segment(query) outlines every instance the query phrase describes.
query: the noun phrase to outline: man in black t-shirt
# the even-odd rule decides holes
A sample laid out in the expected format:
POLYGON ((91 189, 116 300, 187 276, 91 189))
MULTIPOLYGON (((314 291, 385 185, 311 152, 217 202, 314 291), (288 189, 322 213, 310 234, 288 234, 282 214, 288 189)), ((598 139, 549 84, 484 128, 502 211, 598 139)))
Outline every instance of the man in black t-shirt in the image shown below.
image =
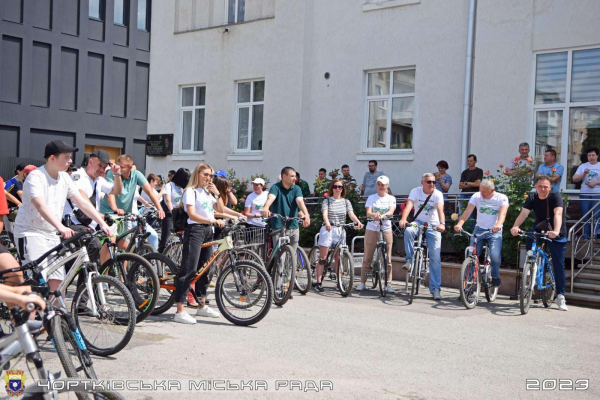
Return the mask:
MULTIPOLYGON (((519 227, 526 219, 532 209, 535 215, 535 225, 532 231, 537 231, 536 226, 545 221, 549 223, 552 230, 547 231, 548 235, 553 241, 548 243, 553 266, 557 297, 556 300, 559 310, 567 311, 566 301, 564 296, 565 292, 565 273, 564 268, 567 238, 566 237, 566 219, 564 213, 563 201, 560 194, 552 191, 550 178, 546 175, 541 175, 537 177, 535 186, 536 192, 529 195, 524 204, 522 209, 511 230, 511 234, 515 236, 519 234, 519 227)), ((533 239, 527 238, 527 249, 531 248, 533 239)))
POLYGON ((459 187, 463 193, 473 193, 479 191, 479 186, 483 177, 483 170, 476 167, 477 159, 476 155, 470 154, 467 159, 468 168, 462 172, 460 180, 459 187))

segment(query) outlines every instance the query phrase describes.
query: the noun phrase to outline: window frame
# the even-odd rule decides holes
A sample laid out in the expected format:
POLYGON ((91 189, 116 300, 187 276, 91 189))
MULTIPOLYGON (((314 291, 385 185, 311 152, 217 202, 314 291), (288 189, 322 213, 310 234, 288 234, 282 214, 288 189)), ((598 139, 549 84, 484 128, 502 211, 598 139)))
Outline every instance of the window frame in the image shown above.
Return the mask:
POLYGON ((130 4, 130 0, 123 0, 123 19, 124 23, 119 23, 114 21, 114 13, 116 9, 115 3, 114 0, 113 1, 113 24, 117 26, 126 27, 130 26, 129 25, 130 4))
POLYGON ((266 91, 264 94, 262 101, 254 101, 254 82, 264 82, 265 90, 266 90, 266 78, 258 78, 253 79, 239 80, 235 81, 234 113, 233 136, 232 135, 234 153, 253 154, 262 154, 264 147, 264 130, 265 108, 266 91), (252 126, 254 114, 254 105, 263 105, 263 145, 261 150, 252 150, 252 126), (249 108, 248 129, 248 145, 246 149, 242 149, 238 148, 239 110, 242 108, 249 108), (247 83, 251 83, 250 88, 250 102, 238 103, 239 94, 239 85, 242 83, 247 83))
MULTIPOLYGON (((106 6, 105 1, 107 0, 97 0, 99 5, 99 12, 100 16, 99 18, 91 16, 90 13, 89 8, 88 9, 88 18, 91 20, 99 21, 101 22, 105 22, 106 18, 106 6)), ((88 1, 88 7, 89 7, 89 0, 88 1)))
POLYGON ((244 14, 244 18, 242 21, 238 21, 238 18, 239 2, 242 1, 244 2, 244 9, 245 7, 245 0, 234 0, 234 21, 232 22, 229 21, 229 0, 224 0, 225 2, 226 9, 225 22, 227 24, 234 24, 241 23, 245 22, 245 11, 244 14))
POLYGON ((561 179, 560 190, 566 193, 579 194, 580 190, 566 187, 570 171, 568 169, 569 147, 571 124, 571 110, 583 107, 597 106, 600 107, 600 100, 596 101, 576 102, 571 102, 573 55, 574 51, 600 49, 598 45, 591 46, 582 46, 552 50, 544 50, 534 52, 533 57, 531 88, 531 94, 529 102, 531 111, 530 136, 531 150, 532 148, 534 158, 536 154, 537 113, 540 111, 562 111, 561 153, 560 160, 555 160, 565 168, 564 176, 561 179), (535 104, 537 69, 537 57, 541 55, 557 53, 563 53, 567 51, 567 61, 565 102, 561 103, 549 103, 535 104))
MULTIPOLYGON (((394 78, 394 73, 400 71, 406 71, 415 70, 415 88, 416 86, 416 65, 404 67, 366 70, 364 74, 364 120, 362 132, 361 147, 361 153, 388 154, 414 154, 416 130, 415 122, 417 118, 417 101, 416 90, 411 93, 393 94, 394 78), (392 123, 393 98, 413 98, 414 105, 413 118, 413 128, 412 147, 409 149, 391 149, 392 135, 391 127, 392 123), (387 109, 386 136, 385 141, 386 147, 368 147, 369 131, 369 116, 370 102, 387 101, 388 105, 387 109), (385 95, 369 95, 369 74, 383 73, 384 72, 390 72, 390 81, 389 94, 385 95)), ((379 132, 376 132, 377 137, 379 141, 379 132)))
MULTIPOLYGON (((138 25, 138 19, 136 14, 136 29, 141 32, 150 32, 151 30, 151 16, 152 4, 152 0, 145 0, 146 2, 146 18, 145 27, 144 29, 140 29, 138 25)), ((137 11, 139 15, 139 10, 140 0, 137 0, 137 11)))
POLYGON ((179 124, 177 132, 179 133, 178 137, 179 144, 178 148, 180 154, 196 154, 200 155, 205 153, 205 140, 202 146, 203 150, 199 151, 194 150, 195 146, 195 112, 199 109, 204 109, 204 139, 206 136, 206 92, 207 86, 203 83, 199 84, 188 84, 179 86, 179 124), (183 133, 184 121, 183 116, 185 111, 192 111, 191 140, 191 149, 183 149, 183 139, 184 131, 183 133), (194 88, 194 93, 192 101, 192 106, 183 106, 183 94, 185 88, 194 88), (204 87, 205 91, 205 104, 200 106, 201 105, 196 105, 197 87, 204 87))

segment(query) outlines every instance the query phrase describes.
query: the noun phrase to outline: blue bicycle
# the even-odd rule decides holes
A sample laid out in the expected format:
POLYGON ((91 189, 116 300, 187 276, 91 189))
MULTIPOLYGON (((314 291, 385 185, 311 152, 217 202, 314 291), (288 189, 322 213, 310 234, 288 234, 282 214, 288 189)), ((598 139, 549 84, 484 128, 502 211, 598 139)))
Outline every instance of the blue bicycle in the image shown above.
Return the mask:
POLYGON ((532 248, 527 251, 527 255, 523 269, 522 275, 520 299, 520 310, 522 314, 526 314, 529 310, 534 289, 538 290, 541 294, 543 305, 547 308, 552 305, 556 291, 556 287, 551 258, 545 250, 545 242, 552 242, 546 232, 539 233, 535 232, 526 232, 520 231, 519 236, 524 237, 533 237, 533 241, 532 248), (544 241, 539 247, 537 243, 537 239, 544 241))

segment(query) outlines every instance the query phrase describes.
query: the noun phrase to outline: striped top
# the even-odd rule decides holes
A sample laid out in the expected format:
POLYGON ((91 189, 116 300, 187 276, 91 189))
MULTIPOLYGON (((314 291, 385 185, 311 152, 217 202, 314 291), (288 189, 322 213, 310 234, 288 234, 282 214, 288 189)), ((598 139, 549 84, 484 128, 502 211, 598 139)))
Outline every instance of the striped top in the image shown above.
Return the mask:
POLYGON ((348 199, 342 198, 338 200, 330 197, 323 201, 321 210, 323 211, 328 210, 328 217, 330 224, 334 225, 337 224, 342 224, 346 223, 346 216, 349 211, 353 211, 352 205, 348 199))

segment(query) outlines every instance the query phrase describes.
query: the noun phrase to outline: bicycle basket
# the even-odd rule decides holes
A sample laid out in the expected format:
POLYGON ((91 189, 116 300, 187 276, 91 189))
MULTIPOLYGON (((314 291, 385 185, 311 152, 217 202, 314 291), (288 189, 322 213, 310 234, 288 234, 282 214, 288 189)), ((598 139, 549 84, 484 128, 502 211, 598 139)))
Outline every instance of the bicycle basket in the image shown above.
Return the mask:
POLYGON ((260 245, 265 242, 265 236, 266 228, 262 227, 246 227, 246 228, 234 231, 232 235, 233 242, 236 247, 245 246, 251 246, 260 245))

